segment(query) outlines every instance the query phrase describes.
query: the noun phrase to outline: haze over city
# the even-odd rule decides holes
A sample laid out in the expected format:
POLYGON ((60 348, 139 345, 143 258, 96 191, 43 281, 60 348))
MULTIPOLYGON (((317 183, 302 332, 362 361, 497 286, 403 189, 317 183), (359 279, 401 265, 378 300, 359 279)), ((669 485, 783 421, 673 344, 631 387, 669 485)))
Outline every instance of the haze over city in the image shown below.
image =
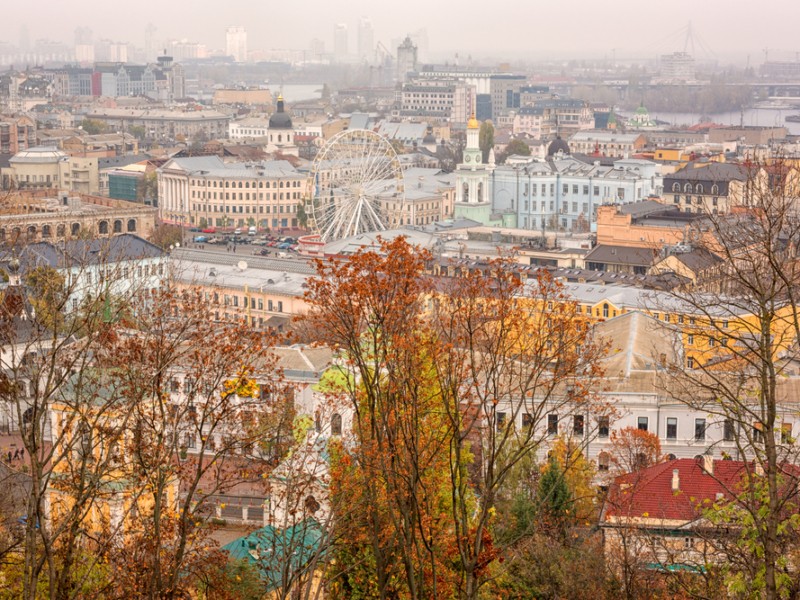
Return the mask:
POLYGON ((453 2, 97 0, 6 1, 0 38, 0 599, 49 600, 467 600, 555 598, 570 600, 800 600, 800 40, 800 0, 572 1, 453 2))
MULTIPOLYGON (((222 4, 205 0, 197 2, 141 0, 134 10, 120 10, 101 0, 48 2, 46 19, 34 19, 28 5, 14 2, 3 9, 7 22, 27 27, 30 41, 44 38, 71 43, 75 27, 90 27, 95 37, 143 45, 148 22, 156 26, 155 40, 186 39, 207 45, 210 51, 225 47, 225 26, 237 24, 246 25, 251 49, 304 49, 314 37, 332 47, 334 25, 344 22, 350 28, 350 45, 354 48, 358 19, 366 16, 372 21, 376 40, 391 48, 391 42, 421 28, 427 30, 431 59, 452 59, 457 51, 461 57, 508 59, 600 58, 613 55, 618 59, 650 59, 662 53, 683 50, 685 38, 682 32, 690 21, 696 36, 695 55, 698 60, 743 61, 761 61, 766 48, 776 56, 792 56, 796 49, 791 47, 800 13, 800 3, 789 0, 769 0, 759 3, 677 0, 668 4, 647 4, 631 0, 613 0, 601 3, 580 2, 569 5, 513 0, 488 11, 485 4, 476 2, 436 3, 413 0, 397 6, 360 0, 337 4, 318 0, 302 3, 235 0, 222 4)), ((15 45, 19 44, 20 27, 7 26, 1 41, 15 45)))

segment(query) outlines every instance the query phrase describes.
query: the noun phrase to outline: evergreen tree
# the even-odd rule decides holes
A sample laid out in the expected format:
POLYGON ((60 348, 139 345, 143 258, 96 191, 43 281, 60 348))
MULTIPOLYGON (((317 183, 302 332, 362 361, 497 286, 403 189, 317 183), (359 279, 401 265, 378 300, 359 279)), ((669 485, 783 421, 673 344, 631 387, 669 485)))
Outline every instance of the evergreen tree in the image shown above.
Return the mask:
POLYGON ((572 498, 561 468, 555 456, 551 456, 540 480, 537 494, 540 526, 547 529, 555 529, 559 534, 565 531, 572 503, 572 498))

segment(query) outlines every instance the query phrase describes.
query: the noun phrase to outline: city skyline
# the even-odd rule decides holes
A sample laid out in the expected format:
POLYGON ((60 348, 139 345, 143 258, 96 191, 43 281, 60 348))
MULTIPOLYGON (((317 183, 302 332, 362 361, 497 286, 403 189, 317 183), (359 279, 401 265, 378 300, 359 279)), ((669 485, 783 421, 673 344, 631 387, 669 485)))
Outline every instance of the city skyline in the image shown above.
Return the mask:
POLYGON ((7 8, 8 22, 17 23, 17 28, 7 28, 0 42, 18 47, 23 34, 32 46, 38 39, 50 39, 73 45, 77 28, 91 28, 95 40, 109 39, 145 47, 145 31, 150 22, 157 28, 152 37, 158 42, 184 39, 206 45, 210 51, 226 49, 226 27, 242 22, 246 25, 249 50, 305 49, 314 38, 324 41, 327 52, 334 51, 334 31, 337 23, 347 24, 349 54, 357 55, 359 22, 368 18, 374 32, 374 42, 390 47, 393 42, 423 28, 428 32, 431 60, 479 58, 544 60, 578 58, 648 59, 687 48, 700 60, 761 63, 767 58, 796 60, 800 52, 791 46, 793 24, 800 16, 800 5, 784 0, 766 0, 757 11, 746 5, 716 2, 700 6, 687 0, 675 0, 668 11, 653 13, 632 0, 610 0, 599 13, 588 8, 582 16, 580 6, 570 15, 554 4, 540 6, 511 1, 493 22, 467 4, 456 9, 410 0, 401 13, 378 10, 375 4, 357 0, 344 8, 313 1, 306 4, 302 15, 287 4, 268 5, 242 0, 226 3, 224 11, 209 3, 157 3, 152 0, 142 0, 135 14, 127 15, 124 22, 104 16, 105 5, 96 0, 68 0, 49 7, 46 21, 33 21, 28 9, 16 4, 7 8), (690 41, 685 34, 689 22, 695 36, 690 41))

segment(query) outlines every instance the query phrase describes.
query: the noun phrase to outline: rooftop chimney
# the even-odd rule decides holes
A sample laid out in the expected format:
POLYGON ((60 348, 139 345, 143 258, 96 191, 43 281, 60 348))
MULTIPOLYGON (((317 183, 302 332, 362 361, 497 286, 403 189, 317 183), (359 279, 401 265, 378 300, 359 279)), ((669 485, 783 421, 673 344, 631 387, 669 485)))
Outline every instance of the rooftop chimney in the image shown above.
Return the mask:
POLYGON ((679 482, 680 484, 679 477, 679 469, 673 469, 671 487, 673 492, 677 492, 680 491, 679 482))
POLYGON ((713 455, 705 454, 703 457, 703 468, 709 475, 713 475, 714 471, 714 462, 713 455))

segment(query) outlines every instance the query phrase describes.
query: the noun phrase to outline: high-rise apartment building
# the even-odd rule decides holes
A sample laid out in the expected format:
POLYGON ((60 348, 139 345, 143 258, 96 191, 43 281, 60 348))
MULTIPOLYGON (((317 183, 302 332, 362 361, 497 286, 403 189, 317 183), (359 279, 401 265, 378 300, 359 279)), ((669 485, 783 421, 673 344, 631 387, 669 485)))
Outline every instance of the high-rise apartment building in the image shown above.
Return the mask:
POLYGON ((406 82, 408 73, 416 71, 418 64, 418 48, 408 35, 403 42, 397 47, 397 81, 402 82, 406 82))
POLYGON ((358 33, 358 56, 360 60, 365 60, 372 62, 374 58, 374 51, 375 47, 374 38, 374 30, 371 20, 367 17, 363 17, 359 20, 358 33))
POLYGON ((246 62, 247 58, 247 33, 245 28, 241 26, 228 26, 226 34, 226 54, 232 57, 237 62, 246 62))
POLYGON ((340 23, 335 25, 334 36, 334 59, 337 61, 342 61, 346 59, 348 54, 348 30, 347 25, 343 23, 340 23))

